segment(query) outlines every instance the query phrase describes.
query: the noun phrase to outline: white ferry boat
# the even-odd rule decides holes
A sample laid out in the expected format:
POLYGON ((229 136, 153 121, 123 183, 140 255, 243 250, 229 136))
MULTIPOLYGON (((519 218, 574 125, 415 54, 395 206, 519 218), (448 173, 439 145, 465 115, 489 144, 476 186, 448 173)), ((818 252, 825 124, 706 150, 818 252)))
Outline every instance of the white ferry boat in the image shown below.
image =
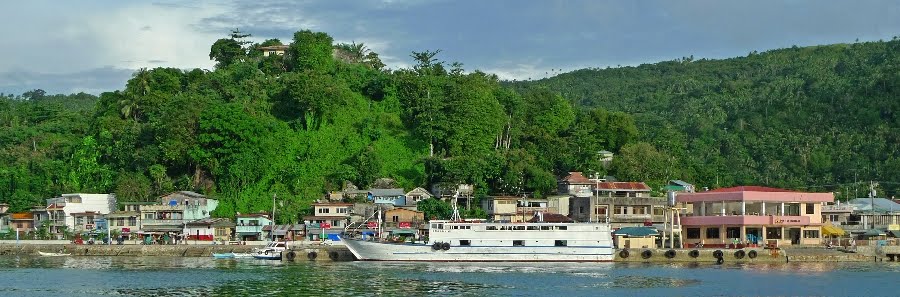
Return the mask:
POLYGON ((606 223, 502 223, 468 222, 461 220, 434 220, 429 223, 429 243, 394 243, 378 241, 354 239, 342 239, 350 251, 360 260, 395 261, 512 262, 605 262, 614 260, 610 226, 606 223))

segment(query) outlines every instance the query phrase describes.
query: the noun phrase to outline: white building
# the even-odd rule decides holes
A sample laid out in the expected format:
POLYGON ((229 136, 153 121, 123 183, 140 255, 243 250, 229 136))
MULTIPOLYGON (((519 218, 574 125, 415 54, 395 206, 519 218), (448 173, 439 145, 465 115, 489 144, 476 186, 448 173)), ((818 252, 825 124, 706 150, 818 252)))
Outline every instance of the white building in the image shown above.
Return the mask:
POLYGON ((51 233, 59 233, 64 225, 70 231, 76 229, 76 222, 72 214, 77 213, 95 212, 101 214, 107 214, 116 210, 116 198, 114 194, 95 194, 76 193, 72 194, 64 194, 59 197, 46 199, 47 205, 47 210, 49 214, 51 223, 51 233))

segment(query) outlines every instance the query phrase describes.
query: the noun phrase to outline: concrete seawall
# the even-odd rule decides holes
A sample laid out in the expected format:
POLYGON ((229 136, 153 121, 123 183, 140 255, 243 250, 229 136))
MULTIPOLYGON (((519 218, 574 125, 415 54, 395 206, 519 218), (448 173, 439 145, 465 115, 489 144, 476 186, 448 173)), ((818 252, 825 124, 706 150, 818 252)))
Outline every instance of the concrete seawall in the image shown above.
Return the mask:
POLYGON ((799 262, 860 262, 873 261, 873 256, 860 253, 846 253, 833 250, 815 249, 780 249, 775 251, 767 249, 752 249, 696 249, 698 257, 692 257, 691 253, 695 249, 673 249, 675 256, 670 258, 666 256, 667 249, 628 249, 627 257, 623 257, 622 250, 616 250, 614 262, 639 262, 656 263, 685 262, 707 262, 714 263, 719 260, 713 255, 717 251, 721 251, 723 262, 732 263, 776 263, 799 262), (755 251, 756 256, 751 258, 751 251, 755 251), (738 251, 743 251, 743 257, 739 255, 738 251), (649 257, 644 253, 649 250, 649 257))
MULTIPOLYGON (((211 257, 215 253, 247 253, 260 246, 244 245, 85 245, 63 244, 0 244, 0 255, 39 255, 39 252, 67 253, 73 256, 158 256, 181 257, 211 257)), ((306 261, 310 260, 321 261, 352 261, 355 257, 343 246, 294 246, 293 249, 296 261, 306 261)))

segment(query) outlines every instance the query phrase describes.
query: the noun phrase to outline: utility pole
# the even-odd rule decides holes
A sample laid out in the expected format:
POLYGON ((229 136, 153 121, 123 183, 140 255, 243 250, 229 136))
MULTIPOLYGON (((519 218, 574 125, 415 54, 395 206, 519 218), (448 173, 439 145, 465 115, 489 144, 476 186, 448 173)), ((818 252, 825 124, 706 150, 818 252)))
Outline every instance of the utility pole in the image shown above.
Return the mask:
POLYGON ((876 195, 876 191, 875 188, 877 185, 877 183, 870 181, 870 191, 869 193, 871 210, 872 214, 872 229, 875 229, 875 212, 874 199, 876 195))

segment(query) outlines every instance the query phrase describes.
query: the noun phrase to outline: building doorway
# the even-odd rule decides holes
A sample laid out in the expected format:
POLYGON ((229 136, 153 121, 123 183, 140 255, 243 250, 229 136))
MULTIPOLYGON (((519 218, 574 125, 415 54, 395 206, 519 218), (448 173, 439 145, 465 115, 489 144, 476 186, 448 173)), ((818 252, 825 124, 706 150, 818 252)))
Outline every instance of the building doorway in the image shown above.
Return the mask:
POLYGON ((797 228, 793 228, 789 229, 789 236, 792 245, 799 245, 800 241, 801 229, 797 228))
POLYGON ((746 228, 746 239, 749 244, 751 244, 756 245, 760 243, 762 233, 761 232, 761 228, 746 228))

